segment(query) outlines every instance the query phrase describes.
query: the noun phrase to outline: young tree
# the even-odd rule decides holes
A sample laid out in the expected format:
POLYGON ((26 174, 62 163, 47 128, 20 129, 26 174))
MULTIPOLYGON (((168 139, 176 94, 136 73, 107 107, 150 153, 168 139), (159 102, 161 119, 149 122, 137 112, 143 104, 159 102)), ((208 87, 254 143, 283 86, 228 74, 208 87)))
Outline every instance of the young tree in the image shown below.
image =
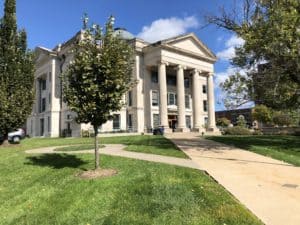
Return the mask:
POLYGON ((103 33, 99 25, 87 26, 87 19, 84 20, 83 39, 78 42, 74 47, 73 51, 74 57, 63 77, 63 90, 64 98, 69 108, 73 111, 77 113, 76 121, 79 123, 91 123, 94 129, 95 135, 95 169, 99 169, 98 134, 98 128, 107 121, 112 118, 112 113, 121 109, 124 104, 122 101, 123 96, 133 84, 132 76, 133 51, 131 46, 125 41, 114 35, 113 32, 114 17, 110 17, 105 28, 105 33, 103 33))
POLYGON ((4 8, 4 16, 1 20, 0 25, 0 133, 3 133, 5 138, 10 130, 18 128, 24 125, 27 117, 31 113, 34 96, 33 84, 34 82, 34 72, 33 55, 27 48, 27 38, 25 30, 17 31, 16 16, 16 0, 6 0, 4 8))
MULTIPOLYGON (((233 32, 245 41, 244 45, 236 49, 236 56, 232 61, 233 65, 246 71, 245 79, 235 79, 231 78, 231 82, 227 82, 226 90, 231 90, 231 94, 235 92, 239 96, 245 100, 251 100, 259 104, 263 104, 269 107, 276 109, 286 108, 295 109, 300 108, 300 68, 299 64, 300 58, 300 0, 243 0, 244 4, 241 9, 228 11, 222 9, 220 16, 208 16, 209 22, 225 29, 233 32), (240 94, 240 87, 246 87, 246 96, 244 93, 240 94)), ((237 77, 239 74, 232 74, 231 77, 237 77)))

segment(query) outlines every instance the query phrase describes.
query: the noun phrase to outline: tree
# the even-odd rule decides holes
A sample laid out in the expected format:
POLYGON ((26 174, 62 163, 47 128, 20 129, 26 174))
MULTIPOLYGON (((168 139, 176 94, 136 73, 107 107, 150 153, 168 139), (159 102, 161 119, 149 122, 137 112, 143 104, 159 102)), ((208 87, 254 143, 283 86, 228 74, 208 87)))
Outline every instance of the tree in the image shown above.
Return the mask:
POLYGON ((228 127, 230 124, 231 123, 230 120, 225 117, 221 117, 223 118, 218 118, 217 121, 217 126, 224 127, 228 127))
POLYGON ((264 105, 256 105, 252 110, 252 117, 256 120, 261 123, 268 123, 272 121, 272 110, 266 106, 264 105))
POLYGON ((237 126, 240 127, 244 127, 245 128, 247 124, 244 116, 243 115, 239 115, 237 119, 237 126))
POLYGON ((132 47, 126 42, 113 34, 113 28, 114 18, 110 17, 105 27, 105 33, 103 33, 99 25, 94 25, 88 28, 86 18, 84 22, 83 37, 79 42, 74 45, 73 53, 74 57, 67 70, 63 75, 63 82, 64 98, 69 108, 77 114, 76 119, 77 123, 91 123, 94 129, 95 135, 95 169, 99 169, 98 137, 98 128, 107 121, 112 118, 112 113, 121 109, 124 104, 122 101, 123 96, 133 84, 132 77, 132 59, 133 54, 132 47))
POLYGON ((27 48, 27 36, 25 30, 17 31, 16 14, 16 0, 5 0, 4 15, 0 22, 0 99, 0 133, 3 133, 6 139, 9 131, 23 126, 27 118, 31 111, 34 98, 34 91, 33 87, 34 79, 34 72, 33 55, 27 48))
POLYGON ((246 71, 243 79, 238 79, 239 74, 231 74, 230 78, 232 82, 227 82, 224 90, 232 90, 229 94, 236 93, 239 98, 245 101, 250 100, 260 104, 276 109, 286 108, 295 109, 300 108, 300 31, 300 0, 244 0, 243 10, 232 9, 232 11, 227 11, 223 8, 220 16, 209 16, 208 21, 213 24, 235 33, 238 37, 242 38, 245 42, 241 47, 236 48, 236 56, 232 60, 233 65, 246 71), (247 89, 240 95, 240 88, 241 86, 247 89), (241 17, 237 12, 243 12, 241 17))

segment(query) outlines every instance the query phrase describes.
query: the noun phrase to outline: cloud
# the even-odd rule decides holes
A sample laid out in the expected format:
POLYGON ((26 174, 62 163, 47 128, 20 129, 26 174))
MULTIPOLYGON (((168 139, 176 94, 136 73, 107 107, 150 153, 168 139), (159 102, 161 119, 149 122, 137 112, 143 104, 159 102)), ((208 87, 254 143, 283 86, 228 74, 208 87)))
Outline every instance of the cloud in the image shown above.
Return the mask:
POLYGON ((195 16, 191 16, 189 17, 181 18, 175 17, 160 19, 153 21, 150 26, 144 26, 141 31, 137 36, 142 39, 149 42, 153 43, 154 42, 172 37, 186 33, 188 29, 196 28, 199 26, 199 22, 195 16))
POLYGON ((216 54, 219 59, 227 61, 231 59, 235 56, 235 47, 236 47, 240 46, 244 44, 244 40, 243 39, 236 36, 236 35, 232 35, 225 43, 225 49, 221 51, 216 54))

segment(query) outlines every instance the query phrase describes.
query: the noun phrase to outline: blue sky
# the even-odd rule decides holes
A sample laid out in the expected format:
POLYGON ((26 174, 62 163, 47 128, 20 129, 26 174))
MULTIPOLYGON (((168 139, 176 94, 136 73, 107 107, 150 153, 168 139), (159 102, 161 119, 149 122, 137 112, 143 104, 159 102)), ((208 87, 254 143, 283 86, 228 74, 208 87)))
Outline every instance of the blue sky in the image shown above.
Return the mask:
MULTIPOLYGON (((33 48, 37 46, 43 46, 48 48, 52 48, 58 44, 67 40, 75 34, 82 26, 82 17, 84 12, 88 13, 91 22, 97 23, 101 25, 105 23, 107 19, 110 15, 114 15, 116 19, 115 27, 124 27, 129 31, 135 35, 148 38, 150 41, 190 32, 194 32, 219 58, 218 62, 215 65, 215 87, 216 109, 220 110, 224 108, 221 100, 223 96, 217 85, 227 77, 231 70, 228 59, 234 54, 234 46, 242 42, 231 33, 215 27, 211 25, 203 28, 205 24, 204 15, 211 13, 217 14, 220 6, 226 4, 228 5, 230 1, 214 0, 153 0, 149 1, 143 0, 42 0, 17 0, 17 18, 19 28, 25 28, 28 35, 28 42, 29 48, 33 48)), ((0 0, 0 12, 3 12, 4 0, 0 0)))

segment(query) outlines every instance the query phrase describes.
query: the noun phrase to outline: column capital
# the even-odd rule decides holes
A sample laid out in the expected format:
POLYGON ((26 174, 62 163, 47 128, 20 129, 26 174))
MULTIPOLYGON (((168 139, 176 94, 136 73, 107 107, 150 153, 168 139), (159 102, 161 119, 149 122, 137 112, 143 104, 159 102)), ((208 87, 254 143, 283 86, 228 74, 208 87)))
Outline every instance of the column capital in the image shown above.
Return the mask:
POLYGON ((162 60, 158 60, 157 63, 159 65, 164 65, 169 66, 169 63, 166 61, 162 60))
POLYGON ((198 69, 194 68, 196 69, 193 69, 191 70, 191 74, 198 74, 199 75, 202 71, 198 69))
POLYGON ((207 76, 214 76, 214 72, 209 72, 208 71, 207 76))
POLYGON ((179 64, 179 65, 176 66, 176 70, 180 70, 181 69, 186 70, 187 68, 187 67, 179 64))

